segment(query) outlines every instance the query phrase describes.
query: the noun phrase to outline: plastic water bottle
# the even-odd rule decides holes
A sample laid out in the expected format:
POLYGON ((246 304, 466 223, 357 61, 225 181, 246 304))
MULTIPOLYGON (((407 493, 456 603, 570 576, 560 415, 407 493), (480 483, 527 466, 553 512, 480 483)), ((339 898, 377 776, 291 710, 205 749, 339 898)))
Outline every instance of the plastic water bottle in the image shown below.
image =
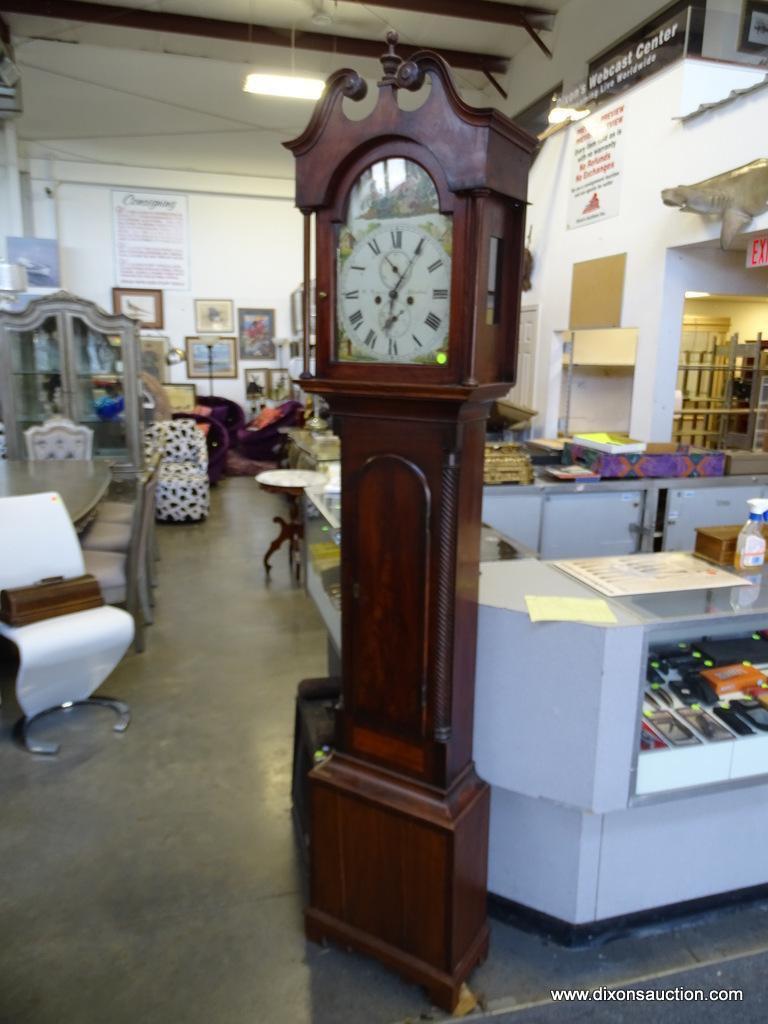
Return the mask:
POLYGON ((762 527, 764 515, 768 510, 768 499, 748 499, 749 517, 738 536, 734 563, 736 570, 747 570, 762 566, 765 559, 766 543, 762 527))

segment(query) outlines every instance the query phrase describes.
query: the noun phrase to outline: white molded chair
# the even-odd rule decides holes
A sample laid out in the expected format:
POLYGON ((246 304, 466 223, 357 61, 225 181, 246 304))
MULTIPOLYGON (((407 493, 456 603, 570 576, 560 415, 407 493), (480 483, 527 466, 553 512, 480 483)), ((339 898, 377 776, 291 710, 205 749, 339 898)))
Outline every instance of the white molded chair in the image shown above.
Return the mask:
MULTIPOLYGON (((117 665, 130 645, 134 632, 133 619, 127 612, 107 605, 16 627, 0 622, 0 633, 17 647, 20 656, 15 691, 24 716, 19 724, 22 741, 27 749, 35 753, 56 754, 59 745, 32 741, 29 735, 29 727, 38 716, 76 704, 91 703, 111 707, 120 716, 115 731, 125 731, 130 721, 129 707, 121 701, 90 697, 117 665)), ((76 533, 60 496, 55 493, 38 494, 0 499, 0 589, 30 585, 51 576, 73 577, 85 572, 82 553, 76 533)))
POLYGON ((89 460, 92 456, 93 430, 83 425, 79 425, 64 417, 54 417, 40 426, 33 426, 24 431, 28 460, 69 459, 89 460))

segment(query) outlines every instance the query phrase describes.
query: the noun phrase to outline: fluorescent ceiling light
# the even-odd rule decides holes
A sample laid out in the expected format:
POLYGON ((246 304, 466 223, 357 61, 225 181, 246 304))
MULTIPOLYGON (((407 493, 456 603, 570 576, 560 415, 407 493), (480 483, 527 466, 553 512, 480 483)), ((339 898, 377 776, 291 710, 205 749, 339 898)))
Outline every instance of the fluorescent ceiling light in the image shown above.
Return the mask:
POLYGON ((251 73, 246 76, 242 91, 258 94, 282 97, 317 100, 323 92, 325 82, 320 79, 305 78, 292 76, 251 73))
POLYGON ((685 299, 690 299, 708 297, 712 294, 705 291, 685 291, 685 299))
POLYGON ((569 120, 574 121, 580 120, 588 116, 590 112, 589 109, 582 109, 556 106, 549 111, 548 118, 549 124, 553 125, 562 124, 569 120))

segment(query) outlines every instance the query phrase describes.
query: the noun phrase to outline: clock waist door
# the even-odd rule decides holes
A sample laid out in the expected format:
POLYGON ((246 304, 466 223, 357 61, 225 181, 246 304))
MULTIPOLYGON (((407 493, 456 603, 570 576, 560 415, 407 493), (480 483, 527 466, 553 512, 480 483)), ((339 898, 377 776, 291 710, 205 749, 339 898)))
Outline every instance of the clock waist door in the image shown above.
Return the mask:
POLYGON ((341 718, 342 748, 350 753, 436 785, 446 786, 470 761, 476 625, 477 564, 482 465, 483 420, 467 423, 367 418, 342 416, 342 595, 344 707, 341 718))

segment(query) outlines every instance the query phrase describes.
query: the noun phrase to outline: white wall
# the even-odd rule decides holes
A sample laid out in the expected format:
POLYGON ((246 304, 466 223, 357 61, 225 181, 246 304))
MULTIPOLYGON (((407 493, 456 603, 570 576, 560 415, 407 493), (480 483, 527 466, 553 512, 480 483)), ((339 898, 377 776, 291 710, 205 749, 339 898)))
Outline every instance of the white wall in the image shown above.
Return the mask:
MULTIPOLYGON (((572 270, 576 262, 624 252, 628 253, 621 326, 638 328, 639 336, 630 432, 643 440, 668 440, 674 405, 674 386, 685 290, 701 290, 724 294, 755 294, 767 290, 767 271, 745 271, 743 252, 722 253, 718 246, 720 222, 664 206, 659 195, 663 188, 692 183, 766 156, 764 132, 757 129, 768 120, 768 93, 758 92, 688 122, 680 122, 681 102, 696 105, 696 92, 688 84, 689 70, 701 79, 701 62, 687 61, 675 65, 624 94, 625 138, 619 215, 571 230, 566 229, 570 171, 574 134, 573 127, 547 139, 533 167, 530 181, 528 218, 535 261, 533 287, 524 300, 540 305, 540 344, 536 372, 536 433, 552 436, 556 431, 561 375, 562 344, 557 332, 568 328, 572 270)), ((752 221, 751 230, 768 229, 768 213, 752 221)), ((727 83, 718 70, 720 85, 727 95, 727 83)), ((741 82, 745 71, 735 68, 741 82)), ((754 71, 755 82, 763 75, 754 71)))
POLYGON ((550 61, 532 41, 515 54, 505 84, 510 98, 503 110, 513 116, 562 81, 566 88, 575 84, 586 76, 587 64, 594 57, 650 18, 665 5, 659 0, 622 0, 610 3, 605 0, 570 0, 556 15, 554 32, 541 34, 553 54, 550 61))
POLYGON ((685 302, 684 311, 685 315, 712 317, 730 317, 730 333, 738 333, 740 342, 754 341, 758 333, 762 333, 763 337, 768 341, 768 295, 766 298, 748 302, 742 300, 734 302, 727 299, 690 299, 685 302))
MULTIPOLYGON (((290 336, 289 296, 302 279, 302 217, 293 204, 293 182, 280 179, 250 179, 232 176, 184 173, 31 160, 35 235, 59 238, 63 288, 112 310, 112 289, 116 284, 113 254, 111 188, 120 186, 182 192, 188 196, 190 273, 189 291, 164 291, 164 329, 152 333, 167 335, 171 347, 184 348, 184 338, 195 335, 194 298, 231 299, 237 307, 275 308, 277 338, 290 336)), ((245 405, 244 368, 258 366, 277 366, 277 361, 239 361, 236 379, 214 379, 214 392, 245 405)), ((168 368, 168 382, 188 382, 184 363, 168 368)), ((208 395, 208 380, 197 380, 200 394, 208 395)))

